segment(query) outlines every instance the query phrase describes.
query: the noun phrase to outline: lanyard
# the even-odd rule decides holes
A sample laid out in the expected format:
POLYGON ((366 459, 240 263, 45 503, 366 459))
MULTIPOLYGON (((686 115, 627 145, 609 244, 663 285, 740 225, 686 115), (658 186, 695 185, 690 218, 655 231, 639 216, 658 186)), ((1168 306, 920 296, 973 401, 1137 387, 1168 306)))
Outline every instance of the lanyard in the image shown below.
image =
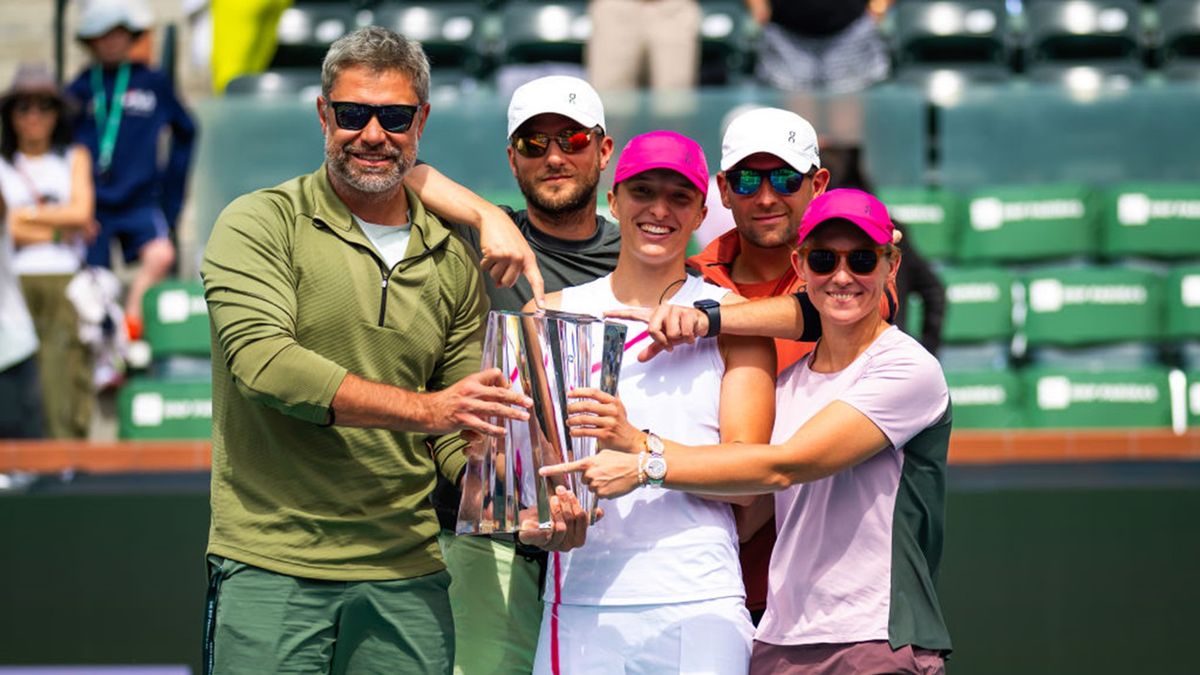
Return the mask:
POLYGON ((123 111, 125 94, 128 86, 131 68, 127 61, 120 65, 115 79, 111 111, 107 102, 100 69, 98 65, 91 68, 91 81, 93 92, 94 111, 99 138, 98 147, 99 152, 98 165, 101 173, 107 172, 111 163, 123 111))

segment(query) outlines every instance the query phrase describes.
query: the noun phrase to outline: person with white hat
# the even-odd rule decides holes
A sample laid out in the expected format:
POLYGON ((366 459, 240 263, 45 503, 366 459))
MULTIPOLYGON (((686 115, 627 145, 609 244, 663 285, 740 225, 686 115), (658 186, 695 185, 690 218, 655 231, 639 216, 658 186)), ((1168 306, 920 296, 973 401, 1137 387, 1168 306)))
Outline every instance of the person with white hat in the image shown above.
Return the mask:
MULTIPOLYGON (((702 252, 690 258, 687 264, 711 283, 726 287, 747 298, 788 295, 800 290, 802 284, 789 259, 799 223, 810 201, 825 190, 831 176, 820 164, 817 135, 812 125, 796 113, 776 108, 759 108, 739 113, 726 127, 722 144, 721 171, 715 176, 721 205, 730 211, 735 227, 710 242, 702 252)), ((768 565, 775 535, 770 499, 764 499, 749 507, 737 509, 741 540, 740 555, 749 608, 756 623, 766 609, 768 565)), ((812 340, 777 339, 777 368, 781 372, 812 349, 812 340)))
POLYGON ((96 192, 96 217, 100 224, 100 232, 87 251, 87 264, 109 268, 112 241, 119 240, 126 263, 139 261, 140 267, 129 288, 125 304, 126 321, 132 338, 141 336, 142 298, 148 287, 168 276, 176 257, 170 234, 181 212, 196 128, 191 118, 179 100, 169 79, 162 73, 129 57, 136 39, 152 25, 152 16, 140 0, 93 0, 85 5, 75 34, 95 59, 68 87, 68 93, 82 104, 83 110, 76 128, 76 138, 91 152, 96 192), (171 143, 166 163, 159 163, 159 141, 164 131, 170 131, 171 143))
MULTIPOLYGON (((619 227, 597 214, 597 193, 600 176, 613 154, 613 140, 607 135, 603 104, 597 92, 585 81, 571 76, 547 76, 528 82, 514 91, 508 110, 508 158, 511 171, 525 199, 525 209, 504 208, 532 250, 547 294, 601 277, 615 269, 620 248, 619 227)), ((479 673, 530 673, 533 663, 542 615, 540 584, 546 573, 546 551, 505 541, 453 536, 461 496, 455 486, 443 479, 432 497, 443 528, 442 545, 453 580, 450 594, 457 634, 463 637, 456 648, 456 672, 472 675, 479 673)), ((417 165, 407 180, 431 211, 454 223, 469 220, 472 215, 467 206, 474 195, 443 177, 427 165, 417 165)), ((540 300, 540 288, 533 288, 528 278, 517 279, 518 268, 514 265, 504 284, 493 275, 485 281, 492 309, 518 311, 532 300, 540 300)), ((490 254, 482 229, 460 226, 455 229, 482 257, 487 268, 490 254)))

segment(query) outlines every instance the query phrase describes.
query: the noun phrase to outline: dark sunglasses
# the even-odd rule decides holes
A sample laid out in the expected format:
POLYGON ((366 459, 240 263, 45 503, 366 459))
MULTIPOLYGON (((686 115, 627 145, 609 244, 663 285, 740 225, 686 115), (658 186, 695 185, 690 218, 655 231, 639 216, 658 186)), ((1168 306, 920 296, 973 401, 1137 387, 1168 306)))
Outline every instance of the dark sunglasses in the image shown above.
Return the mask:
POLYGON ((567 129, 553 136, 542 132, 534 132, 526 134, 514 133, 511 140, 512 147, 521 155, 528 158, 539 158, 545 155, 549 148, 551 140, 555 141, 564 154, 575 154, 587 148, 593 135, 599 135, 604 132, 598 125, 589 129, 567 129))
POLYGON ((330 102, 337 126, 346 130, 359 131, 368 125, 372 117, 377 118, 381 127, 391 133, 404 133, 410 128, 420 106, 403 104, 375 105, 353 102, 330 102))
POLYGON ((784 195, 792 195, 802 187, 806 175, 786 166, 768 170, 752 169, 733 169, 726 171, 725 176, 731 190, 736 194, 743 196, 749 196, 758 192, 765 178, 777 193, 784 195))
POLYGON ((876 270, 884 247, 847 250, 838 250, 826 248, 815 248, 803 250, 808 266, 815 274, 826 275, 833 273, 837 268, 839 259, 845 259, 851 272, 857 275, 868 275, 876 270))
POLYGON ((27 113, 35 110, 39 112, 49 112, 56 109, 56 103, 52 99, 46 98, 23 98, 17 100, 14 105, 14 110, 19 113, 27 113))

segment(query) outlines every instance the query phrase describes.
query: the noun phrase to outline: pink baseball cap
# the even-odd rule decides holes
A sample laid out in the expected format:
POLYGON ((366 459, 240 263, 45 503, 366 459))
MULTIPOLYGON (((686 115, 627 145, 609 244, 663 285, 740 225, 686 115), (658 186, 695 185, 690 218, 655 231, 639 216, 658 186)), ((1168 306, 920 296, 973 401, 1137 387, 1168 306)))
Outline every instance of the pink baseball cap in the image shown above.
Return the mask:
POLYGON ((855 189, 836 189, 825 192, 813 199, 807 207, 798 230, 798 244, 802 242, 817 226, 830 220, 843 219, 854 223, 877 244, 884 245, 892 243, 894 226, 884 204, 871 194, 855 189))
POLYGON ((707 163, 701 146, 693 139, 672 131, 659 130, 632 137, 622 150, 615 169, 614 186, 631 177, 652 169, 667 169, 679 173, 691 183, 706 197, 709 180, 707 163))

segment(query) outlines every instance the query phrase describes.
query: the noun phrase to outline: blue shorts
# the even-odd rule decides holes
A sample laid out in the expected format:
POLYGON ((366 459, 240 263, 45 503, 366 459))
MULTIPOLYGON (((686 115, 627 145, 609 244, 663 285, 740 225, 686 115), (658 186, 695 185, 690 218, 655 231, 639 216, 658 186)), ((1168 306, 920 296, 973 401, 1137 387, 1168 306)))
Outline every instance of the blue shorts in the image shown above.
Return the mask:
POLYGON ((156 239, 168 239, 169 231, 166 219, 160 207, 153 205, 118 211, 113 211, 97 208, 96 217, 100 224, 100 231, 87 250, 87 265, 111 268, 110 252, 112 239, 116 238, 120 242, 125 262, 130 263, 138 259, 142 248, 148 243, 156 239))

